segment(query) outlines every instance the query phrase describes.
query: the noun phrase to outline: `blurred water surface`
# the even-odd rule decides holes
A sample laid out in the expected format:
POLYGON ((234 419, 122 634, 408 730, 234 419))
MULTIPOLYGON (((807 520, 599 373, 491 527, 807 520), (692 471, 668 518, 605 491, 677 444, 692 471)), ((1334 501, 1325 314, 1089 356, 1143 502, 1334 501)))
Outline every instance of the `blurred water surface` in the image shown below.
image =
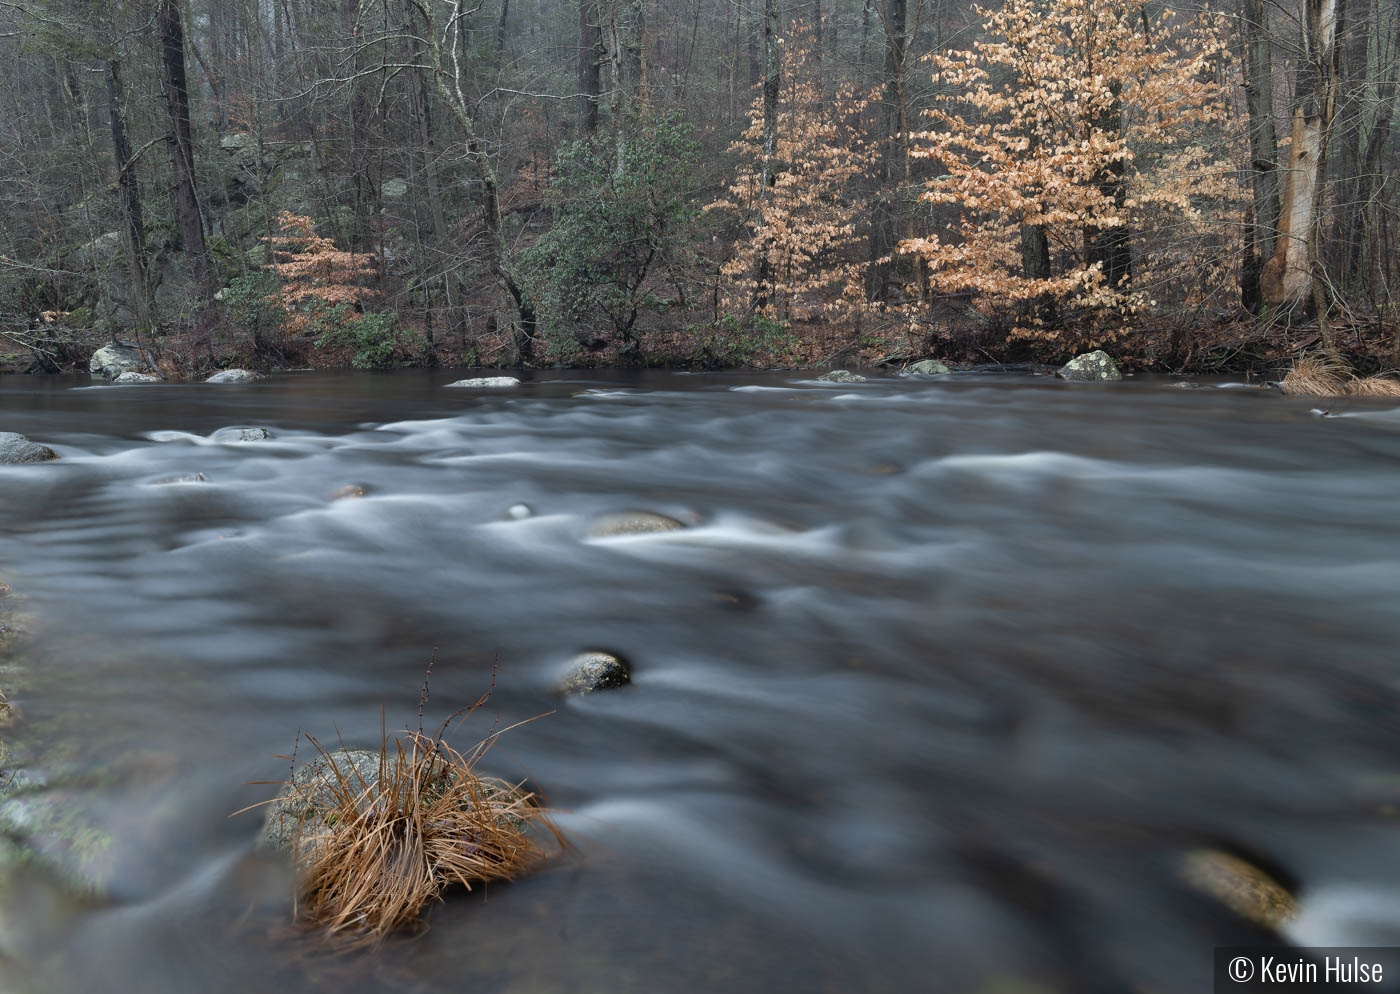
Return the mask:
MULTIPOLYGON (((290 374, 249 386, 88 387, 85 379, 0 378, 0 425, 57 448, 58 463, 0 469, 0 570, 26 598, 36 639, 15 693, 24 719, 6 734, 66 826, 38 842, 104 884, 102 898, 73 898, 39 862, 0 896, 0 987, 47 992, 696 991, 1195 991, 1207 989, 1211 949, 1260 935, 1178 881, 1181 854, 1206 847, 1255 854, 1291 884, 1335 902, 1306 920, 1330 941, 1348 937, 1351 889, 1392 910, 1400 890, 1400 664, 1400 412, 1362 401, 1313 417, 1310 404, 1251 389, 1172 390, 1165 380, 1090 387, 991 374, 826 386, 794 374, 538 373, 514 391, 446 391, 446 371, 290 374), (485 768, 542 787, 576 847, 539 876, 435 907, 426 933, 348 956, 329 956, 289 927, 287 867, 252 851, 259 814, 227 815, 270 795, 300 732, 352 745, 377 744, 382 706, 390 727, 416 723, 416 691, 437 645, 429 716, 447 715, 497 682, 491 705, 455 736, 462 747, 500 723, 556 711, 505 736, 485 768), (561 702, 550 689, 571 654, 595 647, 622 653, 635 667, 632 688, 561 702), (589 539, 598 516, 634 508, 672 515, 691 527, 665 534, 589 539), (266 426, 272 439, 236 441, 239 426, 266 426)), ((1379 911, 1361 916, 1367 942, 1400 938, 1379 911)))

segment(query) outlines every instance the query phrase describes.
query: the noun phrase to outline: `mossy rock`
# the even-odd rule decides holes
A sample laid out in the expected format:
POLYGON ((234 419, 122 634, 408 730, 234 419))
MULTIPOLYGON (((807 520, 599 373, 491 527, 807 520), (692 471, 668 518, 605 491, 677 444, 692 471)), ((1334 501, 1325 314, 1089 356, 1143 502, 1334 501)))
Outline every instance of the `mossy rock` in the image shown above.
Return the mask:
POLYGON ((556 688, 559 693, 571 696, 578 696, 625 686, 631 683, 630 667, 623 659, 610 653, 601 651, 589 651, 580 654, 572 659, 565 675, 556 688))

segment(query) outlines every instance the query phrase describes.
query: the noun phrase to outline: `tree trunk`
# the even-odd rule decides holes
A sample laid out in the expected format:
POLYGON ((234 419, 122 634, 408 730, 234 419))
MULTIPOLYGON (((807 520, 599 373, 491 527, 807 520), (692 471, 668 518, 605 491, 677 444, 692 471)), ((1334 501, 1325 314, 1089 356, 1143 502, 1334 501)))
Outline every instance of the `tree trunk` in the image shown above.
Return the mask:
POLYGON ((587 136, 595 135, 599 122, 599 108, 601 92, 601 61, 603 57, 603 43, 601 27, 598 22, 597 0, 578 0, 579 25, 578 81, 581 130, 587 136))
POLYGON ((148 328, 155 326, 155 310, 147 268, 142 207, 139 188, 125 127, 124 97, 119 60, 107 60, 105 77, 110 125, 116 168, 123 229, 123 241, 134 291, 134 308, 139 323, 148 328))
POLYGON ((1251 153, 1252 221, 1245 229, 1244 257, 1240 280, 1242 304, 1252 313, 1257 312, 1261 301, 1259 279, 1264 262, 1274 254, 1279 216, 1279 180, 1273 102, 1272 44, 1268 29, 1266 0, 1242 0, 1240 18, 1244 31, 1245 92, 1251 153))
POLYGON ((878 9, 886 40, 884 99, 881 106, 880 145, 880 173, 885 189, 875 200, 871 217, 871 252, 866 281, 871 300, 886 301, 893 278, 893 252, 899 241, 899 228, 903 206, 900 188, 910 177, 908 141, 906 69, 908 40, 908 0, 883 0, 878 9))
POLYGON ((201 298, 207 299, 212 294, 211 275, 196 185, 185 60, 183 25, 178 0, 159 0, 156 17, 162 50, 162 73, 166 106, 170 124, 173 189, 183 249, 201 298))
MULTIPOLYGON (((1091 225, 1085 227, 1086 260, 1091 265, 1099 265, 1109 288, 1119 290, 1131 277, 1130 229, 1124 224, 1102 227, 1091 225)), ((1100 173, 1098 188, 1101 195, 1113 203, 1115 214, 1123 216, 1126 199, 1124 158, 1115 158, 1106 165, 1100 173)), ((1110 84, 1113 100, 1094 124, 1095 130, 1106 134, 1115 140, 1121 140, 1122 128, 1121 83, 1115 82, 1110 84)))
POLYGON ((763 114, 763 156, 760 189, 760 197, 769 197, 776 176, 777 164, 776 160, 778 137, 778 111, 781 86, 781 60, 777 0, 765 0, 763 33, 764 43, 763 114))
MULTIPOLYGON (((1264 266, 1259 278, 1263 304, 1272 308, 1303 306, 1311 299, 1322 299, 1313 284, 1321 279, 1318 250, 1323 181, 1335 107, 1338 67, 1336 30, 1343 0, 1305 0, 1304 47, 1307 58, 1300 71, 1293 112, 1292 138, 1280 212, 1279 235, 1274 254, 1264 266)), ((1324 336, 1324 348, 1334 351, 1330 334, 1324 336)))
MULTIPOLYGON (((1043 225, 1023 224, 1021 228, 1021 250, 1023 277, 1032 280, 1045 280, 1051 276, 1051 264, 1048 241, 1045 229, 1043 225)), ((1022 307, 1022 315, 1041 325, 1053 325, 1057 319, 1053 298, 1048 295, 1039 295, 1022 307)))

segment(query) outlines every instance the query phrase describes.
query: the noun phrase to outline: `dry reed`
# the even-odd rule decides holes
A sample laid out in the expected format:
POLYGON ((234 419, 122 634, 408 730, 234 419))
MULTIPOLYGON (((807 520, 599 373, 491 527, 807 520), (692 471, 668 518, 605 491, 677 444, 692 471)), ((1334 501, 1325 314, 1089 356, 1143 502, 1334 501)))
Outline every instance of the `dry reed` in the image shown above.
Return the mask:
POLYGON ((1285 395, 1313 397, 1332 397, 1349 396, 1386 398, 1400 397, 1400 382, 1388 376, 1373 376, 1362 378, 1350 375, 1348 367, 1339 359, 1316 353, 1299 357, 1278 386, 1285 395))
POLYGON ((497 779, 480 777, 474 768, 502 733, 495 730, 465 754, 443 741, 450 723, 463 720, 486 702, 488 694, 442 723, 433 735, 422 732, 421 716, 428 689, 426 679, 419 701, 420 729, 390 736, 382 732, 376 772, 371 759, 361 765, 344 749, 332 753, 308 736, 320 757, 287 780, 270 818, 297 818, 289 843, 298 871, 297 914, 332 934, 372 940, 391 931, 416 924, 423 907, 456 884, 471 890, 474 885, 514 879, 537 867, 548 853, 537 838, 544 835, 562 850, 566 843, 535 794, 497 779))

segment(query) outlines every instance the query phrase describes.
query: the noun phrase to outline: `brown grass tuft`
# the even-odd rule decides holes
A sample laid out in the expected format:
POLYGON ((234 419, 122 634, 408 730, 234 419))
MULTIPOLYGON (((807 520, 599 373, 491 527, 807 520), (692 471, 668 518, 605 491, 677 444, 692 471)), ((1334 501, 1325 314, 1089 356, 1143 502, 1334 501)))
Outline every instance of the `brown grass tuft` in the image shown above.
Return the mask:
POLYGON ((1352 378, 1346 385, 1346 394, 1354 396, 1367 397, 1390 398, 1400 397, 1400 381, 1388 376, 1377 375, 1364 378, 1352 378))
POLYGON ((1347 367, 1338 360, 1323 354, 1315 353, 1299 357, 1280 383, 1281 392, 1286 395, 1297 396, 1322 397, 1341 396, 1346 393, 1346 379, 1347 367))
POLYGON ((253 807, 272 805, 265 821, 263 843, 291 850, 299 874, 297 900, 299 915, 339 936, 371 941, 393 930, 415 924, 424 906, 455 884, 472 890, 473 885, 513 879, 537 867, 548 853, 537 839, 545 836, 560 850, 567 844, 535 794, 495 778, 478 776, 475 767, 504 731, 495 729, 465 754, 443 741, 450 726, 463 722, 486 703, 492 691, 445 720, 431 735, 421 725, 436 648, 419 695, 419 729, 390 736, 382 731, 378 756, 366 750, 328 750, 308 735, 319 756, 298 768, 294 751, 291 774, 278 797, 253 807))
POLYGON ((423 907, 455 883, 471 889, 474 884, 513 879, 538 866, 546 853, 527 833, 531 823, 537 822, 562 845, 563 841, 532 794, 499 781, 478 777, 473 767, 495 738, 487 738, 466 756, 436 737, 410 731, 382 743, 378 776, 371 781, 352 768, 342 769, 334 756, 315 744, 329 773, 322 783, 294 787, 290 801, 295 806, 299 795, 330 787, 333 810, 314 823, 306 821, 293 844, 300 872, 299 903, 303 916, 334 933, 352 931, 377 936, 415 923, 423 907))

